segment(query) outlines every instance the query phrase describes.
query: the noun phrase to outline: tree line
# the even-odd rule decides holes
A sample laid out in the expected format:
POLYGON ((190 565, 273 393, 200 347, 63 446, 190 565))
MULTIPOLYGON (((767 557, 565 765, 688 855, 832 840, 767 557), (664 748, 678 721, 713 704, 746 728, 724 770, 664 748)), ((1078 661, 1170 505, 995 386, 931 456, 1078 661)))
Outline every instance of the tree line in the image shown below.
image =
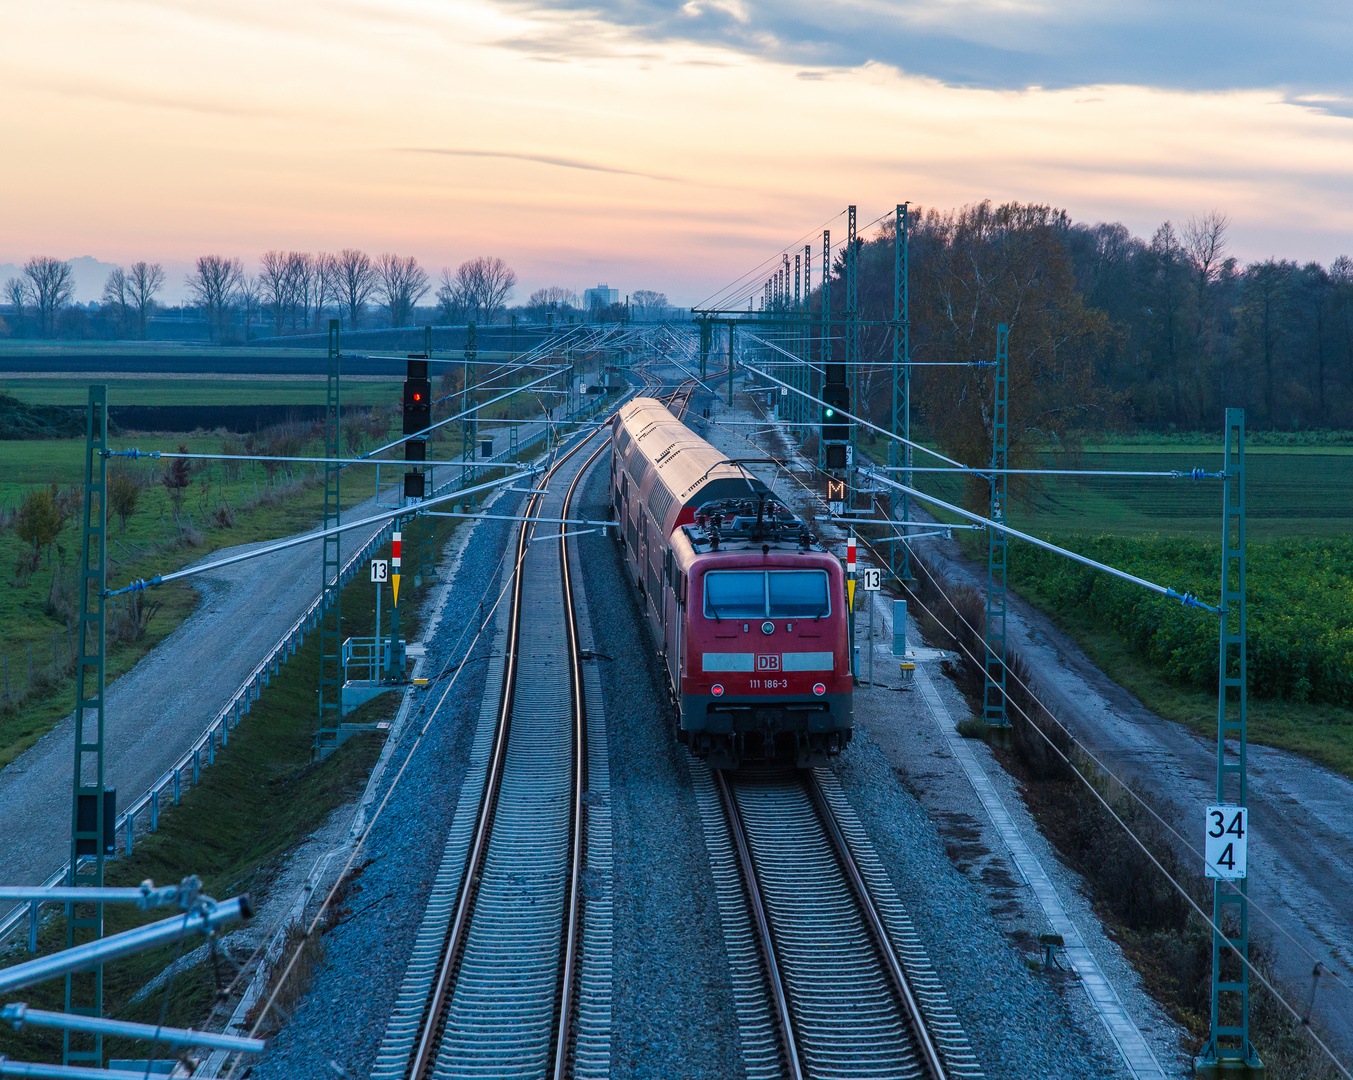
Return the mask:
MULTIPOLYGON (((199 257, 184 281, 192 306, 200 310, 215 341, 232 340, 260 322, 277 334, 313 332, 334 316, 350 329, 378 321, 395 328, 409 325, 419 304, 432 289, 431 278, 415 257, 386 253, 375 258, 356 248, 333 253, 269 250, 260 257, 256 272, 247 271, 241 258, 212 254, 199 257)), ((158 299, 167 280, 162 265, 140 261, 109 272, 93 327, 75 325, 88 316, 71 305, 74 284, 70 264, 49 256, 30 257, 19 275, 7 279, 0 302, 7 304, 10 326, 0 325, 0 331, 42 337, 93 336, 146 338, 150 317, 163 306, 158 299)), ((445 322, 491 322, 502 316, 517 280, 516 273, 499 257, 480 256, 441 271, 441 285, 436 294, 438 315, 445 322)))
MULTIPOLYGON (((997 323, 1009 325, 1009 444, 1015 458, 1042 447, 1072 446, 1087 432, 1132 424, 1156 430, 1217 430, 1225 407, 1245 407, 1250 425, 1282 429, 1353 428, 1353 261, 1343 255, 1327 266, 1273 258, 1243 264, 1228 252, 1228 219, 1217 211, 1159 227, 1150 239, 1137 238, 1122 223, 1075 224, 1065 212, 1045 205, 983 202, 950 211, 912 208, 909 231, 913 416, 962 460, 983 461, 990 456, 994 370, 989 364, 995 356, 997 323)), ((893 223, 890 219, 873 238, 857 240, 861 312, 865 321, 885 322, 893 317, 894 271, 893 223)), ((876 324, 861 331, 862 368, 861 390, 871 414, 886 421, 891 409, 891 328, 876 324)), ((833 259, 832 315, 845 317, 845 252, 833 259)), ((810 297, 810 310, 821 313, 821 287, 810 297)))

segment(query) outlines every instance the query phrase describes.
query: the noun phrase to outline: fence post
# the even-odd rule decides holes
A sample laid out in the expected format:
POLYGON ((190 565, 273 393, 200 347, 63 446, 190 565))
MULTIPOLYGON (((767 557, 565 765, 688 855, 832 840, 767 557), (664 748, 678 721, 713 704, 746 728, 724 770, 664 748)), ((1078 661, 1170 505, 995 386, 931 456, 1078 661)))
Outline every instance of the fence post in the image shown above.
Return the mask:
POLYGON ((130 855, 133 851, 134 815, 129 811, 125 820, 126 837, 125 835, 125 854, 130 855))
POLYGON ((214 764, 215 743, 216 735, 214 728, 208 731, 208 765, 214 764))
POLYGON ((195 788, 200 782, 200 744, 194 747, 193 756, 193 784, 195 788))
POLYGON ((177 806, 180 802, 181 796, 181 773, 180 769, 176 767, 173 773, 173 804, 177 806))
POLYGON ((30 904, 29 929, 29 953, 37 954, 37 939, 39 920, 39 901, 34 901, 30 904))
POLYGON ((157 788, 152 790, 151 797, 151 831, 154 832, 158 831, 158 801, 159 789, 157 788))

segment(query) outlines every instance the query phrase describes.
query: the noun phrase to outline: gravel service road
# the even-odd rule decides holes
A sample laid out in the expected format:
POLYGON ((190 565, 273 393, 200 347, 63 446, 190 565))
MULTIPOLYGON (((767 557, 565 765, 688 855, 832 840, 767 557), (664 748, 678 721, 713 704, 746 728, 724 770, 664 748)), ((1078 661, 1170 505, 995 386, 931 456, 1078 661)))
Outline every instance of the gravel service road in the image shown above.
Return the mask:
MULTIPOLYGON (((1353 781, 1296 755, 1251 743, 1248 748, 1251 932, 1273 940, 1277 970, 1290 986, 1289 1000, 1304 1004, 1316 958, 1338 973, 1342 984, 1326 978, 1316 998, 1314 1014, 1349 1057, 1353 1054, 1353 907, 1348 901, 1353 883, 1353 781)), ((1174 827, 1201 849, 1205 808, 1215 799, 1215 741, 1156 715, 1097 668, 1085 653, 1044 614, 1010 592, 1007 619, 1008 640, 1032 666, 1040 695, 1080 741, 1153 805, 1174 827)), ((948 577, 984 588, 986 573, 961 555, 955 543, 939 541, 924 548, 948 577)))
MULTIPOLYGON (((130 804, 151 786, 195 741, 260 660, 319 595, 318 543, 306 544, 229 566, 192 579, 202 598, 197 610, 182 625, 107 690, 105 713, 106 784, 117 789, 120 808, 130 804)), ((0 774, 0 878, 11 884, 41 883, 69 858, 69 823, 74 743, 73 713, 0 774)), ((380 527, 345 532, 341 545, 345 558, 380 527)), ((378 511, 374 497, 343 513, 346 522, 378 511)), ((215 560, 262 544, 218 550, 202 561, 215 560)))

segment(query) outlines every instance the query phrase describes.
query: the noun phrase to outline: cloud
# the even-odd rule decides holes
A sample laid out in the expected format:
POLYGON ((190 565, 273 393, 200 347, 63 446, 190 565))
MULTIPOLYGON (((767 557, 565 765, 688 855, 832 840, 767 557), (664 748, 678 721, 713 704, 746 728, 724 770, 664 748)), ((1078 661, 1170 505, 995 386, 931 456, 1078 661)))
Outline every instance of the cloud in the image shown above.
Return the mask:
POLYGON ((558 167, 638 177, 666 182, 681 182, 679 178, 614 167, 562 157, 516 152, 450 148, 422 147, 400 147, 400 152, 463 157, 517 160, 558 167))
POLYGON ((953 86, 1011 89, 1119 84, 1203 91, 1283 86, 1299 92, 1353 91, 1353 7, 1344 0, 1311 0, 1279 6, 1267 0, 840 0, 825 4, 818 0, 508 0, 518 10, 607 22, 650 41, 687 41, 734 48, 747 54, 808 67, 856 67, 873 60, 953 86))

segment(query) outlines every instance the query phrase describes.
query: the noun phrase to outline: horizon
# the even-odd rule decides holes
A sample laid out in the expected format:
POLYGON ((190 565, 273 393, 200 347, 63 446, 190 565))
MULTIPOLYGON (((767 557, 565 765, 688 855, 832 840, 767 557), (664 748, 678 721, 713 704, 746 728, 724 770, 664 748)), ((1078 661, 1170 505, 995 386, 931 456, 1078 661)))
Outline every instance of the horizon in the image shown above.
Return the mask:
POLYGON ((353 247, 415 255, 432 277, 474 255, 502 256, 519 274, 518 299, 540 286, 650 288, 687 307, 854 202, 865 222, 901 201, 947 210, 983 200, 1050 203, 1081 223, 1122 222, 1135 236, 1215 210, 1230 216, 1230 250, 1243 264, 1271 257, 1326 264, 1353 251, 1353 212, 1344 195, 1353 164, 1353 85, 1332 55, 1353 38, 1350 15, 1332 8, 1314 19, 1199 3, 1170 12, 1086 11, 1063 1, 1041 7, 918 0, 869 9, 838 3, 833 21, 815 9, 728 2, 588 6, 474 0, 447 8, 416 0, 337 10, 306 0, 281 12, 253 0, 235 5, 124 1, 16 11, 1 50, 0 83, 11 103, 0 128, 17 168, 0 175, 0 264, 20 265, 30 255, 161 262, 169 273, 165 298, 181 295, 184 270, 208 251, 253 261, 268 248, 314 251, 353 247))

